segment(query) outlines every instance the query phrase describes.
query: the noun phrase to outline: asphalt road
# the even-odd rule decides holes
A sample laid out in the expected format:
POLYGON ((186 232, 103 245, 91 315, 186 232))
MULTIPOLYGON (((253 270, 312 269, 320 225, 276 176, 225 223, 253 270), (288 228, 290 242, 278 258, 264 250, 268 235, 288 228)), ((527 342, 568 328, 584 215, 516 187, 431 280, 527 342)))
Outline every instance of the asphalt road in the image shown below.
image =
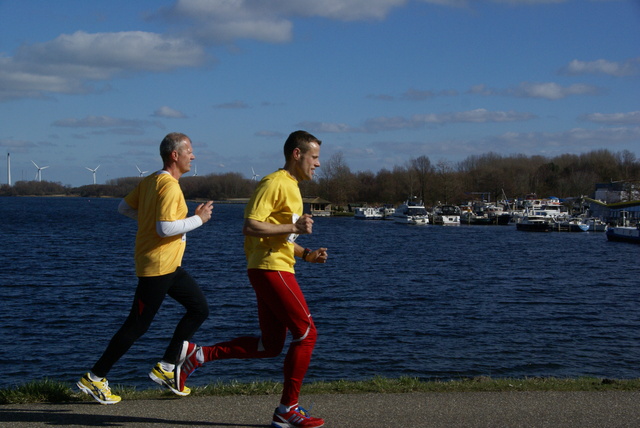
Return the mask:
MULTIPOLYGON (((312 415, 325 418, 325 427, 332 428, 451 427, 562 427, 589 428, 640 427, 640 391, 621 392, 487 392, 382 394, 337 394, 304 396, 302 406, 308 408, 313 403, 312 415)), ((151 400, 131 400, 112 405, 101 405, 92 401, 64 404, 0 405, 0 427, 11 427, 170 427, 268 427, 279 396, 240 396, 236 397, 192 397, 151 400)))

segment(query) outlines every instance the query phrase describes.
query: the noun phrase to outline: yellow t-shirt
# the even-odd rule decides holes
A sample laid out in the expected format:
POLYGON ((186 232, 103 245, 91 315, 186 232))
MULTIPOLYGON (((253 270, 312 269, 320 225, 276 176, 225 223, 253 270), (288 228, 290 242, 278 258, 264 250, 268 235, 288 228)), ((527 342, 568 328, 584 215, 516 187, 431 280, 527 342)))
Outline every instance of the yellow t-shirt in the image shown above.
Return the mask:
MULTIPOLYGON (((303 214, 303 203, 297 180, 286 171, 282 169, 268 175, 261 180, 245 209, 244 218, 275 224, 292 224, 303 214)), ((249 268, 284 271, 294 273, 295 258, 293 241, 298 236, 293 235, 281 235, 264 238, 249 236, 245 236, 244 248, 249 268)))
POLYGON ((167 173, 160 173, 151 175, 143 179, 131 193, 125 197, 126 203, 138 211, 138 229, 136 237, 135 254, 136 275, 140 277, 158 276, 173 273, 181 264, 186 245, 186 234, 161 238, 156 231, 156 221, 172 221, 185 219, 188 211, 184 196, 177 179, 167 173))

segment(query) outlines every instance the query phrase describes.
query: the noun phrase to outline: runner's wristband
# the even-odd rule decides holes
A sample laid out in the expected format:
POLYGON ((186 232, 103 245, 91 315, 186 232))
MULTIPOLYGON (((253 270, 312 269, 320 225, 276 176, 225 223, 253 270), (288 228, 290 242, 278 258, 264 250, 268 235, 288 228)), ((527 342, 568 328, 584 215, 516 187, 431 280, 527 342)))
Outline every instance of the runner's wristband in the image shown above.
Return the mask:
POLYGON ((302 256, 301 258, 305 261, 307 261, 306 258, 309 254, 311 251, 310 249, 306 248, 305 248, 302 254, 302 256))

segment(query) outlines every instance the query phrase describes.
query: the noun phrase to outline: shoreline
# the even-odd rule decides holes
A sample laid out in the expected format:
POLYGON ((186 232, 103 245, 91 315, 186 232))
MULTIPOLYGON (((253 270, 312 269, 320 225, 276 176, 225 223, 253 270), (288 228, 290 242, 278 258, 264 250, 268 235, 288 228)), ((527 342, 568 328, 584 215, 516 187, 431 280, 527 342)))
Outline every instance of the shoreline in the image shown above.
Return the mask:
MULTIPOLYGON (((519 378, 494 378, 480 376, 473 378, 450 380, 424 380, 406 377, 394 379, 379 377, 363 381, 353 381, 311 382, 303 384, 301 395, 372 394, 450 393, 507 392, 611 392, 615 391, 640 392, 640 379, 615 379, 584 377, 578 378, 555 378, 551 377, 519 378)), ((15 404, 93 402, 93 399, 79 391, 74 384, 45 379, 0 389, 0 406, 15 404)), ((232 382, 224 383, 220 382, 202 386, 192 387, 191 397, 218 397, 276 395, 280 393, 282 386, 280 382, 264 381, 245 383, 232 382)), ((152 387, 142 390, 129 386, 117 384, 110 384, 114 394, 122 396, 124 401, 161 400, 176 398, 172 393, 162 387, 152 387)))

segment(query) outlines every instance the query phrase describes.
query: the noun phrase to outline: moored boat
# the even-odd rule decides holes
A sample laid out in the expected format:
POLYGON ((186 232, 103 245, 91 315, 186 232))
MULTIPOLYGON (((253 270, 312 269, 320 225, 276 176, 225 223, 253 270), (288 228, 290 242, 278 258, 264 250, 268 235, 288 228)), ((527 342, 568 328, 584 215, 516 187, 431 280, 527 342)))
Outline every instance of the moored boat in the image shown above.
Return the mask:
POLYGON ((640 244, 640 225, 634 227, 625 226, 613 227, 608 228, 606 232, 606 236, 609 241, 622 242, 626 242, 631 243, 640 244))
POLYGON ((439 205, 434 208, 432 224, 449 225, 460 225, 460 218, 461 212, 459 207, 454 205, 439 205))
POLYGON ((407 201, 399 206, 392 215, 395 222, 403 224, 424 225, 429 224, 428 214, 422 202, 411 202, 407 201))
POLYGON ((471 225, 508 225, 511 215, 506 211, 502 205, 489 202, 471 202, 467 204, 460 206, 461 211, 460 218, 460 224, 471 225))
POLYGON ((395 209, 393 206, 389 205, 385 205, 385 206, 381 208, 383 219, 392 219, 394 212, 395 214, 395 209))
POLYGON ((551 231, 551 227, 548 219, 542 216, 532 216, 524 216, 518 224, 517 222, 516 226, 517 230, 521 231, 542 232, 547 232, 551 231))
POLYGON ((354 219, 371 219, 376 220, 383 219, 384 217, 382 209, 378 207, 360 207, 355 209, 354 214, 354 219))
POLYGON ((580 232, 587 232, 590 227, 581 220, 582 219, 576 218, 570 218, 568 219, 562 220, 552 224, 553 228, 552 229, 557 231, 580 232))
POLYGON ((588 218, 584 220, 584 223, 587 224, 589 233, 590 232, 606 232, 607 228, 607 224, 603 221, 597 218, 588 218))

